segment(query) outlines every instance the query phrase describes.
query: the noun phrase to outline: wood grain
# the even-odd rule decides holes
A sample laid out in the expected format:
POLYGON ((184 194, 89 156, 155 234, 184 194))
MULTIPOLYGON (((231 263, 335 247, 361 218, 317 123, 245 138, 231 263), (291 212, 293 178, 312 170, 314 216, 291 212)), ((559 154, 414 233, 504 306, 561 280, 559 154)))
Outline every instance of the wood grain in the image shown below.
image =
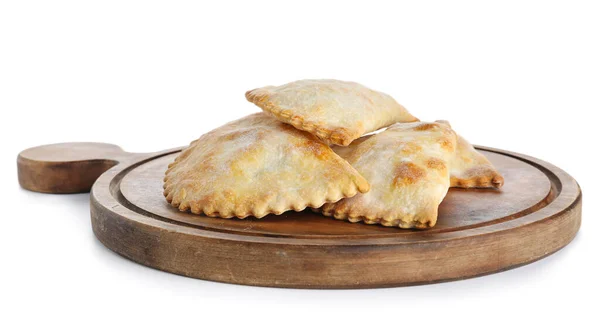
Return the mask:
MULTIPOLYGON (((90 170, 93 161, 105 160, 114 165, 95 182, 91 192, 91 210, 93 230, 98 239, 110 249, 141 264, 182 275, 203 279, 248 285, 307 288, 363 288, 410 285, 462 279, 505 270, 540 259, 562 248, 574 238, 581 224, 581 193, 578 185, 568 174, 550 164, 528 156, 487 148, 481 148, 505 177, 506 183, 502 191, 452 189, 441 206, 438 226, 426 231, 405 230, 339 221, 307 211, 255 219, 217 219, 180 212, 168 205, 162 195, 162 178, 167 165, 179 150, 169 150, 153 154, 127 154, 116 148, 78 145, 78 156, 65 157, 67 167, 76 168, 71 174, 96 174, 102 169, 90 170)), ((89 177, 68 180, 69 173, 60 173, 60 179, 46 177, 40 180, 34 176, 54 175, 54 166, 60 165, 61 154, 47 155, 56 151, 56 146, 45 146, 23 152, 19 157, 19 178, 24 188, 46 192, 82 189, 89 177), (46 181, 63 181, 59 187, 46 181)), ((70 148, 68 144, 63 144, 60 149, 70 148)))
POLYGON ((120 147, 111 144, 97 143, 62 143, 27 149, 19 154, 17 159, 19 183, 24 188, 32 191, 57 194, 89 192, 93 184, 100 175, 110 168, 117 164, 119 159, 126 154, 120 147))

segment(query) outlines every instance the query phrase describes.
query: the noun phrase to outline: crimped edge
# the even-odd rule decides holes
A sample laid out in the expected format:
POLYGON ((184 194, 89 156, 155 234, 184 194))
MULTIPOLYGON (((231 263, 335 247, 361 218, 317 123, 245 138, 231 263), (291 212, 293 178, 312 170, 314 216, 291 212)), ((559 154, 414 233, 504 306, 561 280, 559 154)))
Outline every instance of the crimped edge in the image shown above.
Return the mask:
POLYGON ((479 176, 467 179, 455 177, 451 176, 450 181, 450 187, 453 188, 467 188, 465 189, 474 188, 489 188, 500 189, 504 184, 504 179, 502 175, 496 172, 491 178, 487 176, 479 176))
MULTIPOLYGON (((352 197, 359 193, 364 193, 369 191, 370 185, 365 178, 341 157, 339 159, 354 171, 349 171, 351 183, 344 188, 328 188, 326 193, 320 197, 313 196, 312 200, 301 202, 285 199, 276 204, 269 204, 266 202, 260 204, 254 203, 251 209, 230 210, 226 212, 218 209, 218 206, 212 207, 203 207, 193 202, 173 202, 175 195, 175 183, 170 183, 169 174, 181 161, 180 154, 173 162, 169 164, 164 177, 163 194, 169 204, 173 207, 177 208, 182 212, 189 212, 195 214, 203 214, 210 217, 229 218, 235 217, 239 219, 243 219, 251 216, 259 219, 267 215, 272 214, 279 215, 285 212, 292 210, 300 212, 308 208, 318 208, 327 203, 334 203, 346 198, 352 197), (281 205, 285 203, 294 203, 291 205, 281 205), (257 210, 263 208, 263 210, 257 210)), ((190 145, 191 146, 198 140, 194 140, 190 145)), ((182 188, 179 192, 186 192, 182 188)), ((182 153, 186 150, 185 148, 182 153)))
POLYGON ((320 139, 329 144, 334 144, 342 146, 347 146, 353 141, 363 135, 365 131, 357 131, 355 134, 351 133, 349 129, 344 128, 332 129, 328 129, 311 122, 307 122, 304 116, 298 115, 294 115, 292 111, 288 110, 284 110, 275 105, 269 100, 270 96, 269 92, 263 88, 258 88, 246 92, 245 96, 248 101, 253 103, 260 108, 280 120, 295 127, 300 130, 306 131, 316 136, 320 139))
POLYGON ((226 218, 226 219, 235 217, 239 219, 244 219, 248 217, 253 217, 259 219, 271 214, 280 215, 286 212, 293 210, 297 212, 301 212, 307 208, 317 208, 322 206, 327 203, 334 203, 342 199, 355 196, 359 191, 356 184, 352 184, 346 190, 337 190, 337 192, 327 192, 323 197, 317 197, 320 201, 312 200, 301 202, 295 201, 294 205, 282 205, 286 203, 292 203, 284 200, 274 204, 270 204, 267 202, 259 204, 255 203, 250 209, 224 210, 218 208, 218 205, 213 207, 203 207, 193 202, 187 202, 183 201, 178 203, 173 202, 173 190, 167 194, 165 187, 165 196, 167 201, 172 207, 177 208, 182 212, 189 212, 195 214, 203 214, 210 217, 226 218))
POLYGON ((318 212, 325 216, 334 218, 338 220, 344 220, 353 223, 363 222, 363 223, 371 225, 377 224, 388 227, 396 227, 404 229, 415 229, 424 230, 435 226, 437 219, 433 220, 429 220, 424 222, 412 219, 415 217, 407 216, 391 220, 386 218, 378 217, 374 215, 351 215, 346 212, 339 212, 334 209, 326 210, 321 207, 312 211, 318 212))

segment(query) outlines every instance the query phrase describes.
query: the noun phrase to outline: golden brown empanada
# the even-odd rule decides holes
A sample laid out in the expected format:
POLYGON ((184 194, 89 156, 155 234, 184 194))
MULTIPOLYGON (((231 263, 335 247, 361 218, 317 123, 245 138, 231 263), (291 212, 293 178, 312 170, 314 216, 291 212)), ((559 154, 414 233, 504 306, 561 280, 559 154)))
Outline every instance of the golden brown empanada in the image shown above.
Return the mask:
POLYGON ((357 83, 334 80, 302 80, 279 86, 269 86, 245 92, 247 100, 255 104, 278 119, 297 128, 314 134, 327 143, 346 146, 364 134, 371 132, 398 122, 413 122, 418 120, 390 96, 370 89, 357 83))
POLYGON ((487 158, 476 150, 469 142, 460 136, 458 136, 456 153, 450 165, 451 187, 470 188, 499 188, 503 186, 504 182, 503 176, 498 172, 487 158))
POLYGON ((181 153, 170 165, 165 175, 164 194, 169 203, 183 211, 227 218, 234 217, 243 218, 251 215, 259 218, 271 213, 280 214, 289 210, 301 211, 307 207, 318 207, 327 202, 334 202, 344 197, 350 197, 369 190, 369 184, 361 175, 344 160, 334 153, 331 148, 309 133, 298 130, 263 113, 257 113, 229 123, 202 136, 181 153))
MULTIPOLYGON (((504 182, 502 175, 498 172, 487 158, 476 150, 467 140, 457 134, 457 146, 454 156, 449 165, 450 173, 450 187, 471 188, 501 188, 504 182)), ((332 146, 332 149, 344 159, 359 145, 375 135, 366 135, 354 141, 348 147, 332 146)), ((447 121, 435 121, 437 122, 449 124, 447 121)))
MULTIPOLYGON (((450 181, 449 166, 456 148, 456 135, 447 123, 441 122, 431 123, 419 122, 415 123, 399 123, 378 134, 363 139, 357 145, 339 153, 368 180, 372 188, 367 194, 359 194, 351 198, 343 199, 337 203, 325 204, 320 211, 325 215, 354 222, 363 221, 369 224, 381 224, 387 226, 397 226, 401 228, 428 228, 436 224, 438 207, 448 191, 450 181)), ((339 150, 344 147, 334 147, 339 150)))

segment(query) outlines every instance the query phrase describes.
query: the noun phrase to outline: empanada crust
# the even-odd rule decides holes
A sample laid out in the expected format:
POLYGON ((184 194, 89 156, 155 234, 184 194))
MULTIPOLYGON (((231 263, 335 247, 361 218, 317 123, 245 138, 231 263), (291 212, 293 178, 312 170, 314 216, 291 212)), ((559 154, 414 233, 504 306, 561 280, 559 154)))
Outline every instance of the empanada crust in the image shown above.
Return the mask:
POLYGON ((477 151, 467 140, 458 135, 456 153, 451 163, 450 176, 451 174, 451 187, 468 188, 501 188, 504 183, 504 178, 495 168, 491 162, 482 154, 477 151))
MULTIPOLYGON (((479 152, 465 139, 457 134, 457 144, 455 153, 450 163, 450 187, 465 188, 501 188, 504 183, 504 178, 487 158, 479 152)), ((346 158, 357 146, 366 141, 375 135, 367 135, 355 140, 348 147, 332 146, 332 149, 343 158, 346 158)), ((450 124, 446 121, 438 121, 436 122, 450 124)))
POLYGON ((369 183, 344 160, 334 153, 331 148, 309 133, 298 130, 263 113, 257 113, 229 123, 206 134, 195 141, 176 158, 165 173, 164 194, 169 203, 180 210, 209 216, 228 218, 253 216, 259 218, 271 213, 280 214, 289 210, 301 211, 307 207, 319 207, 327 202, 333 202, 369 190, 369 183))
POLYGON ((354 140, 365 134, 398 122, 413 122, 418 120, 390 96, 384 93, 372 90, 358 83, 333 80, 301 80, 278 86, 269 86, 252 90, 246 92, 246 99, 280 120, 302 130, 312 133, 328 144, 347 146, 354 140))
POLYGON ((349 147, 333 147, 370 182, 371 189, 368 193, 341 200, 335 203, 323 205, 321 212, 325 215, 356 222, 363 221, 368 224, 379 224, 404 228, 415 228, 422 229, 434 226, 437 220, 438 207, 449 189, 449 165, 456 148, 456 135, 446 123, 399 123, 378 134, 363 139, 349 147))

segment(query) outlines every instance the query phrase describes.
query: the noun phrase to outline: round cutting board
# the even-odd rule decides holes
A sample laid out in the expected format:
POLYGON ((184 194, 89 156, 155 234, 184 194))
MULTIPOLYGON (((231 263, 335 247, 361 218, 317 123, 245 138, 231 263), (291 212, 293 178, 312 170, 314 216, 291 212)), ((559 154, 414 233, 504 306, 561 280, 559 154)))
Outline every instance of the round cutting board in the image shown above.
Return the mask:
POLYGON ((162 270, 195 278, 247 285, 310 288, 364 288, 420 284, 462 279, 505 270, 538 260, 562 248, 574 238, 581 224, 581 192, 575 180, 562 170, 546 162, 524 155, 483 147, 478 147, 505 177, 503 190, 473 190, 451 189, 440 207, 437 225, 426 231, 408 230, 340 221, 314 213, 309 210, 268 216, 262 219, 219 219, 179 212, 165 201, 162 192, 163 176, 168 164, 176 157, 180 148, 149 154, 126 153, 115 145, 92 143, 67 143, 37 147, 23 151, 18 157, 19 180, 22 187, 34 191, 52 193, 69 193, 91 191, 91 214, 93 231, 99 240, 110 249, 136 262, 162 270))

